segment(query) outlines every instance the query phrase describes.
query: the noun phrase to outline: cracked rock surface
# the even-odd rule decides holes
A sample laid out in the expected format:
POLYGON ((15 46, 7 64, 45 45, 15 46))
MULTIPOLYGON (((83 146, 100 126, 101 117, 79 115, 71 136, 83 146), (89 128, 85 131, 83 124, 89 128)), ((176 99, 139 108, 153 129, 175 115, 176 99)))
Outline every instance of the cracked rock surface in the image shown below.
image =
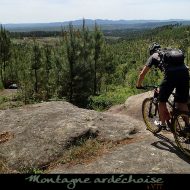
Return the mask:
POLYGON ((129 98, 123 105, 114 106, 108 111, 103 113, 79 108, 67 102, 46 102, 38 104, 25 106, 18 108, 4 110, 0 110, 0 160, 5 161, 6 165, 13 171, 17 171, 26 168, 37 168, 44 167, 60 158, 68 148, 80 138, 87 138, 91 137, 96 138, 101 141, 110 141, 114 142, 121 141, 128 139, 132 139, 129 143, 121 144, 99 156, 91 162, 72 165, 63 164, 59 164, 49 170, 48 173, 189 173, 190 169, 190 161, 181 154, 175 144, 172 134, 168 133, 161 133, 157 136, 153 136, 153 134, 146 130, 141 114, 141 107, 143 99, 151 94, 149 93, 143 93, 129 98))

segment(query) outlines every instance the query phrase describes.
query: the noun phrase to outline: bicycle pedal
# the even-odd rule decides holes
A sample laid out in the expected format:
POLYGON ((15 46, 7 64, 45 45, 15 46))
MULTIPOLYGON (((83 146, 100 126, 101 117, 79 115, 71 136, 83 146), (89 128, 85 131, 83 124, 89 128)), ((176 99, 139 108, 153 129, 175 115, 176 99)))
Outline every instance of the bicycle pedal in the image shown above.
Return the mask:
POLYGON ((162 130, 170 132, 168 131, 171 131, 169 127, 165 126, 164 127, 163 125, 162 130))

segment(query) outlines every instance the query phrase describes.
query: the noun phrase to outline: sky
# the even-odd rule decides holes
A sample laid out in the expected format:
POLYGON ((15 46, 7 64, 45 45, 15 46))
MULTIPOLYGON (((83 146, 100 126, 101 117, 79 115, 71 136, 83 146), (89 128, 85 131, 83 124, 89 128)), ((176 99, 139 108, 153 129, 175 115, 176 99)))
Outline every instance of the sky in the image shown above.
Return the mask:
POLYGON ((128 20, 139 20, 154 19, 158 20, 173 19, 186 19, 190 20, 190 0, 0 0, 0 23, 4 24, 11 23, 42 23, 70 21, 81 19, 98 19, 121 20, 119 19, 128 20))

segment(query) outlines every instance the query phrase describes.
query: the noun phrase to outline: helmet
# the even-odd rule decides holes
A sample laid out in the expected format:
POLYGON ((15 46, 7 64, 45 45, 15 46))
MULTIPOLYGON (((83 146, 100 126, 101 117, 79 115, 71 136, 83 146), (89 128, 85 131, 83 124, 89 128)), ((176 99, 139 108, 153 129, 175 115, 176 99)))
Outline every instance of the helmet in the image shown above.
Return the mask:
POLYGON ((158 49, 162 47, 158 44, 159 43, 154 42, 149 48, 150 55, 151 55, 158 49))

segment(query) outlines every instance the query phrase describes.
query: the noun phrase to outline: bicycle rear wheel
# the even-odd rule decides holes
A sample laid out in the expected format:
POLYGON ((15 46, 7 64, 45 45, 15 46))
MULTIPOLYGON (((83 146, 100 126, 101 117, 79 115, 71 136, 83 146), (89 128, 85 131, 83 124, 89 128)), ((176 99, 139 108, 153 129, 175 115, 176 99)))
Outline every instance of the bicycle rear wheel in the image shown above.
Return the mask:
POLYGON ((144 100, 142 104, 142 113, 144 121, 147 127, 147 130, 151 131, 154 134, 159 133, 162 129, 162 128, 157 126, 157 125, 154 124, 155 121, 159 121, 158 104, 153 102, 153 98, 148 98, 144 99, 144 100))
POLYGON ((190 135, 184 132, 184 128, 187 126, 189 126, 190 120, 190 113, 188 112, 180 112, 176 114, 174 118, 173 129, 173 133, 175 140, 175 141, 177 145, 183 153, 189 157, 190 157, 190 135))

